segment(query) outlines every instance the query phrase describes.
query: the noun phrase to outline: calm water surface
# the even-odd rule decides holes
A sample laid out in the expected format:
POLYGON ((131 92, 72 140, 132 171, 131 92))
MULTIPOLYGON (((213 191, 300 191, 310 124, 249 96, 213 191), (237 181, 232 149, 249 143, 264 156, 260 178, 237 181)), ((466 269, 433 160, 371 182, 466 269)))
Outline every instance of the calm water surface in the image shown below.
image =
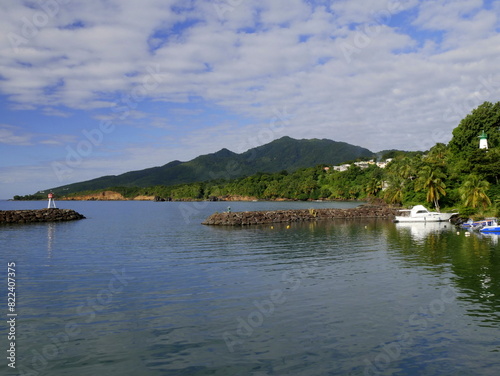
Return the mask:
MULTIPOLYGON (((86 220, 64 223, 0 226, 0 245, 5 318, 7 285, 6 272, 7 261, 17 263, 17 367, 15 372, 0 361, 1 375, 258 375, 498 375, 500 371, 500 252, 497 237, 459 234, 450 224, 403 226, 382 220, 341 220, 302 224, 236 228, 207 227, 199 224, 210 214, 230 207, 234 211, 291 208, 355 206, 347 203, 164 203, 142 202, 58 202, 59 206, 74 209, 87 216, 86 220)), ((44 207, 42 202, 0 202, 0 210, 44 207)), ((5 355, 7 348, 7 330, 3 324, 0 342, 5 355)))

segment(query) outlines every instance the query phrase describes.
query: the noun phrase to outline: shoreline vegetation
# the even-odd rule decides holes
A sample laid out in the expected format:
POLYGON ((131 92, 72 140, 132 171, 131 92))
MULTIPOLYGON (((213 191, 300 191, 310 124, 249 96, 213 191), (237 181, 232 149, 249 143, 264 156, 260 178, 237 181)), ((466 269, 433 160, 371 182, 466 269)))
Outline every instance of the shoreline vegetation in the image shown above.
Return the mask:
MULTIPOLYGON (((54 192, 56 200, 139 200, 162 201, 370 201, 374 200, 398 207, 410 207, 421 204, 438 211, 458 211, 462 217, 480 218, 487 216, 500 216, 500 103, 484 102, 463 119, 453 131, 453 136, 448 144, 438 143, 426 151, 388 151, 379 156, 382 161, 390 160, 384 168, 365 158, 360 158, 363 164, 352 163, 338 166, 324 164, 296 170, 271 173, 262 172, 249 176, 234 178, 228 173, 226 178, 193 183, 139 187, 124 186, 65 194, 63 189, 54 192), (488 148, 480 148, 480 137, 487 137, 488 148)), ((46 199, 46 194, 39 194, 24 196, 14 196, 14 200, 46 199)), ((242 166, 233 165, 232 171, 242 166)))

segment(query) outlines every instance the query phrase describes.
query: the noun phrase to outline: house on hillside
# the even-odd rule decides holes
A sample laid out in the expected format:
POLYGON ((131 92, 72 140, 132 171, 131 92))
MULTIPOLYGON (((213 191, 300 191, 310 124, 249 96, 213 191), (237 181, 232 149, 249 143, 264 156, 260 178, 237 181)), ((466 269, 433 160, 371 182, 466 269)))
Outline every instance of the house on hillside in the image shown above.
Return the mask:
MULTIPOLYGON (((371 165, 376 165, 381 168, 385 168, 389 162, 390 163, 392 160, 392 158, 388 158, 390 159, 387 159, 383 162, 375 162, 374 160, 364 161, 354 162, 354 166, 355 165, 362 169, 368 168, 371 165)), ((336 171, 342 172, 347 170, 351 165, 352 164, 342 164, 344 165, 333 166, 333 170, 336 171)))
POLYGON ((337 171, 342 172, 347 170, 350 166, 350 164, 342 164, 344 165, 334 166, 333 167, 334 171, 337 171))

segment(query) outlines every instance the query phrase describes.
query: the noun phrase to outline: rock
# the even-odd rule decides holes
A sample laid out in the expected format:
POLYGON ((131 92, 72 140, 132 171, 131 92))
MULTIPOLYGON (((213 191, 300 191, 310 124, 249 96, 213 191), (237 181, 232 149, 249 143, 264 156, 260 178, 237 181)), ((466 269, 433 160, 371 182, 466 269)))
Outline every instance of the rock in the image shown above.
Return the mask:
POLYGON ((49 208, 51 209, 27 210, 22 210, 0 211, 0 224, 9 223, 20 223, 49 222, 66 221, 83 219, 86 217, 75 211, 70 209, 49 208))
POLYGON ((289 210, 265 211, 242 212, 226 213, 228 212, 214 214, 208 217, 202 224, 206 225, 237 226, 259 224, 286 223, 304 221, 313 221, 337 218, 380 218, 393 219, 398 210, 387 206, 364 205, 359 207, 350 209, 311 209, 289 210))

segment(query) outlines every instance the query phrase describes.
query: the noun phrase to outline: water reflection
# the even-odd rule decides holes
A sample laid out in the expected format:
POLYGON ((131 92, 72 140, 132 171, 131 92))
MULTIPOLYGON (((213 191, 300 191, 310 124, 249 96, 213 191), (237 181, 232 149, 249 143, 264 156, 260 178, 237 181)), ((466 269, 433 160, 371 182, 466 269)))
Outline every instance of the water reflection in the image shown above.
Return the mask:
POLYGON ((491 243, 493 245, 498 245, 500 234, 500 233, 479 233, 478 236, 480 236, 484 238, 484 239, 488 239, 491 243))
POLYGON ((427 223, 429 224, 409 224, 402 226, 398 223, 389 234, 388 241, 390 245, 391 253, 396 256, 409 267, 425 267, 433 274, 447 273, 451 271, 454 275, 451 279, 461 293, 459 299, 472 303, 467 307, 468 314, 482 321, 481 325, 498 328, 500 327, 500 260, 497 234, 481 234, 477 233, 467 234, 462 231, 458 231, 448 223, 443 226, 427 223))
POLYGON ((452 225, 446 222, 436 222, 406 223, 396 223, 396 228, 400 231, 407 231, 415 241, 419 241, 420 242, 424 240, 431 234, 437 234, 443 231, 449 231, 452 225))
POLYGON ((49 259, 52 258, 52 254, 55 237, 55 230, 56 224, 54 223, 47 223, 47 252, 48 256, 47 256, 49 259))

